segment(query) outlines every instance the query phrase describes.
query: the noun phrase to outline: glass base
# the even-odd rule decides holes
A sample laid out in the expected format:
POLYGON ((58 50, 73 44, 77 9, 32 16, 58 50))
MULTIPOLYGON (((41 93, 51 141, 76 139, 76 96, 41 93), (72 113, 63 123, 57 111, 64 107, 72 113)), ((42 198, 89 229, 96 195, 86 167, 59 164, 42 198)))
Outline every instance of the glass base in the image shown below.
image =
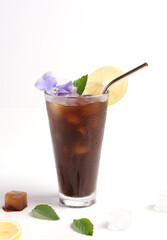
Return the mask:
POLYGON ((84 197, 69 197, 61 193, 59 195, 59 199, 60 205, 66 206, 69 207, 77 208, 86 207, 90 206, 96 202, 95 196, 96 198, 96 194, 94 191, 91 195, 84 197))

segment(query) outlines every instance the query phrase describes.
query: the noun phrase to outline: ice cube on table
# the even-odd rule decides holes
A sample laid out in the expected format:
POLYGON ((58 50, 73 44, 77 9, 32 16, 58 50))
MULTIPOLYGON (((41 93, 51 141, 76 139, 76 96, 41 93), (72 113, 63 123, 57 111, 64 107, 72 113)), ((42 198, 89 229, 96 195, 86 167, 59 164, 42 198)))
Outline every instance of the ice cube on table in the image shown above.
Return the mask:
POLYGON ((157 196, 155 207, 155 210, 158 211, 163 212, 167 212, 167 191, 162 191, 164 192, 160 192, 157 196))
POLYGON ((108 226, 107 224, 108 229, 117 231, 121 230, 125 230, 130 226, 131 220, 131 212, 125 209, 115 208, 117 209, 113 209, 110 213, 108 221, 108 226))
POLYGON ((13 191, 6 193, 5 198, 5 209, 7 210, 11 210, 20 211, 24 209, 27 205, 27 193, 25 192, 16 191, 13 191))

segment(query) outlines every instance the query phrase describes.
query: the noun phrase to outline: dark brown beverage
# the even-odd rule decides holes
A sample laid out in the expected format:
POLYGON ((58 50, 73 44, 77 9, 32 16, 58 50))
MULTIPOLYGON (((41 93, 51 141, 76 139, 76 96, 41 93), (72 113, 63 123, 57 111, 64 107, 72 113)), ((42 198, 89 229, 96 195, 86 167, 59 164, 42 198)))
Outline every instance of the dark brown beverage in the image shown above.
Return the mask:
POLYGON ((73 98, 49 96, 46 94, 46 103, 48 114, 53 146, 57 172, 60 194, 72 198, 82 198, 92 196, 95 198, 96 185, 99 165, 100 156, 104 130, 107 108, 107 93, 99 96, 84 96, 76 98, 73 98))

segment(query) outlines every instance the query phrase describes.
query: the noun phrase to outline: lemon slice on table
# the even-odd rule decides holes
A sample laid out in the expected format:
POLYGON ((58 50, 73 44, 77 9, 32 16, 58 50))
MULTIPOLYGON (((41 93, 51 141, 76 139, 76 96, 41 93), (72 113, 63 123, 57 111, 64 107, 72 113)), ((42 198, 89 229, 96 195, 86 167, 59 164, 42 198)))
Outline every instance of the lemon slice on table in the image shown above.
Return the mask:
MULTIPOLYGON (((95 95, 100 95, 107 84, 119 76, 123 74, 123 71, 115 67, 111 66, 107 66, 105 67, 100 68, 87 77, 89 78, 88 79, 85 91, 86 94, 95 95)), ((113 84, 109 89, 109 94, 108 105, 112 105, 119 101, 125 94, 127 90, 128 85, 128 81, 127 78, 125 78, 113 84)))
POLYGON ((17 240, 21 235, 22 229, 21 231, 21 226, 16 222, 12 220, 0 220, 0 240, 17 240))

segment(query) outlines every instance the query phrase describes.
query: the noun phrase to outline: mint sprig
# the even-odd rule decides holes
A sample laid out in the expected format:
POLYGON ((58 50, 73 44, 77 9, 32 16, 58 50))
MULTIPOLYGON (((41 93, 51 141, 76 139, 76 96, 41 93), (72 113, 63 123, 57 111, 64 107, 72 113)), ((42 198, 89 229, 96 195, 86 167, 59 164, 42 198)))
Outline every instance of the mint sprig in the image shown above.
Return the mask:
POLYGON ((80 233, 85 235, 89 235, 92 236, 93 234, 93 225, 90 220, 86 218, 81 218, 83 219, 77 219, 79 220, 74 219, 73 222, 72 226, 74 230, 80 233))
POLYGON ((74 81, 73 84, 77 89, 77 93, 80 95, 82 95, 83 91, 84 92, 86 85, 88 77, 88 75, 85 75, 80 78, 74 81))
POLYGON ((42 205, 37 205, 32 211, 32 215, 37 218, 49 220, 58 220, 60 219, 58 215, 56 213, 53 208, 47 205, 40 204, 42 205))

